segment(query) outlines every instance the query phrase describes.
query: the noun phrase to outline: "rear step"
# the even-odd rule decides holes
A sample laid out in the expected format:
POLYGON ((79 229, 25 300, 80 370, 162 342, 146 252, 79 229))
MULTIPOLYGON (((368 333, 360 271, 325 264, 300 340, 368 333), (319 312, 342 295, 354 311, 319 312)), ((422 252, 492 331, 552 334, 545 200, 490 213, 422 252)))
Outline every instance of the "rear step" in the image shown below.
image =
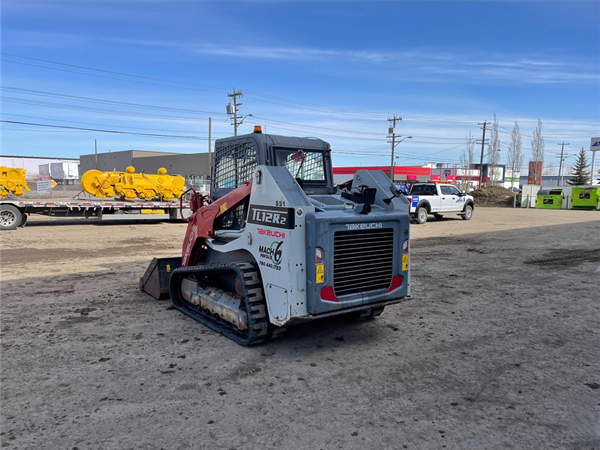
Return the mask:
POLYGON ((165 299, 169 298, 169 285, 172 271, 181 267, 181 257, 172 257, 170 258, 153 258, 144 275, 140 278, 139 287, 140 291, 144 291, 156 299, 165 299))

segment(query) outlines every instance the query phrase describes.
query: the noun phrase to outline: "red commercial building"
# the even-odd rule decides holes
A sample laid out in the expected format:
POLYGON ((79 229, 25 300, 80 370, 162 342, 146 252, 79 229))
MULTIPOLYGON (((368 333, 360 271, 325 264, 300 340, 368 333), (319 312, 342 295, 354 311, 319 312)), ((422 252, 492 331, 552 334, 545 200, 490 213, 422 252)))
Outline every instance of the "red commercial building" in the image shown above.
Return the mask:
MULTIPOLYGON (((433 169, 425 167, 411 166, 394 166, 394 182, 420 182, 431 181, 432 171, 435 173, 439 173, 441 169, 433 169)), ((352 179, 356 171, 361 170, 372 170, 370 171, 382 170, 388 177, 390 174, 390 166, 352 166, 348 167, 333 167, 334 179, 335 183, 341 183, 352 179)))
MULTIPOLYGON (((393 181, 396 183, 437 182, 449 183, 453 184, 463 182, 465 171, 461 170, 456 167, 432 167, 410 166, 394 166, 394 174, 393 181)), ((352 166, 348 167, 333 167, 334 183, 339 184, 352 179, 356 171, 361 170, 382 170, 389 178, 390 172, 390 166, 352 166)), ((477 185, 478 177, 474 175, 472 170, 466 180, 473 188, 477 185)))

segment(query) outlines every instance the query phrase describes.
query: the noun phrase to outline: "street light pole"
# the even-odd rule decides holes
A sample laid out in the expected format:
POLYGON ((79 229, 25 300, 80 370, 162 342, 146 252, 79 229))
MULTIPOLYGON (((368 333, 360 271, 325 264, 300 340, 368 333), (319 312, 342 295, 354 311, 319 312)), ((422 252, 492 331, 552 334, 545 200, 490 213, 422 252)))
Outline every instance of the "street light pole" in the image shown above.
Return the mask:
POLYGON ((562 145, 561 150, 559 166, 558 181, 559 182, 558 186, 562 186, 562 176, 561 178, 562 170, 562 165, 565 158, 563 158, 564 152, 564 146, 567 145, 567 146, 571 144, 567 143, 564 143, 564 141, 561 143, 556 144, 558 145, 562 145))
POLYGON ((393 173, 394 159, 394 150, 396 145, 395 140, 396 135, 395 134, 396 121, 402 121, 402 117, 398 117, 394 114, 393 118, 387 120, 393 124, 388 130, 388 134, 391 134, 391 152, 390 175, 390 179, 393 183, 393 177, 394 177, 393 173))
POLYGON ((484 124, 478 123, 478 125, 483 125, 483 134, 481 142, 481 156, 480 161, 479 174, 478 189, 481 189, 482 185, 483 160, 484 156, 485 135, 486 131, 487 124, 491 123, 484 120, 484 124))
MULTIPOLYGON (((390 179, 393 183, 394 167, 394 159, 392 159, 390 170, 390 173, 391 177, 390 179)), ((403 141, 406 139, 412 139, 412 136, 407 136, 403 138, 396 143, 394 143, 394 147, 398 145, 403 141)), ((392 151, 392 155, 394 154, 393 150, 395 149, 393 147, 392 151)), ((393 155, 392 158, 394 158, 393 155)))

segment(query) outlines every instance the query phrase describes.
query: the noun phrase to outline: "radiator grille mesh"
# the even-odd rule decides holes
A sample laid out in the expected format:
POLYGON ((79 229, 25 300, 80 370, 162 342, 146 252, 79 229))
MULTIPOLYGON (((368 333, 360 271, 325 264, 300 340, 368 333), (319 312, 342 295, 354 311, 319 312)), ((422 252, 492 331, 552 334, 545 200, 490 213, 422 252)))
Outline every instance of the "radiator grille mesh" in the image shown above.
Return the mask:
POLYGON ((390 285, 393 272, 393 245, 394 231, 392 227, 383 229, 339 231, 334 233, 334 288, 336 295, 340 296, 381 289, 387 289, 390 285))

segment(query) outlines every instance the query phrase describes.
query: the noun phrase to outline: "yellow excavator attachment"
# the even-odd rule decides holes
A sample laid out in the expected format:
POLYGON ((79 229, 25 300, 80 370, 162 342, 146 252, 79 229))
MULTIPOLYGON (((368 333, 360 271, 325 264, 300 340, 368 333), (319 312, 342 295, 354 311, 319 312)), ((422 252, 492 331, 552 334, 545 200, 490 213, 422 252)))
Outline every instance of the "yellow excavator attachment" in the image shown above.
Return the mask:
POLYGON ((0 169, 0 198, 7 197, 11 193, 18 196, 23 195, 24 190, 31 191, 26 182, 26 170, 21 168, 11 168, 3 166, 0 169))
POLYGON ((81 184, 84 191, 97 197, 104 198, 117 197, 124 200, 132 200, 138 198, 144 200, 151 200, 155 199, 168 201, 174 198, 180 198, 183 193, 185 181, 184 177, 167 175, 166 168, 160 168, 156 174, 135 173, 135 167, 129 166, 125 172, 103 172, 96 170, 87 171, 82 177, 81 184))

